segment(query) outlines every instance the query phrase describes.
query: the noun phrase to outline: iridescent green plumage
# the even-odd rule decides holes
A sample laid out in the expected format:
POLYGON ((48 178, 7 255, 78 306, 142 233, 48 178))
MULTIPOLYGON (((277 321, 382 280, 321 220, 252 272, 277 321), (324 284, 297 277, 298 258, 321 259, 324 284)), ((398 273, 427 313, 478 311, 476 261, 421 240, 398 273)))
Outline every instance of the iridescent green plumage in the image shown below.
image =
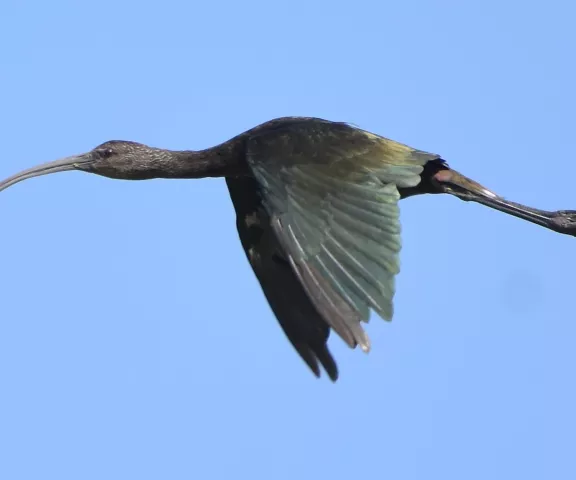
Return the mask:
POLYGON ((393 317, 394 277, 399 271, 399 254, 401 246, 398 200, 400 196, 398 188, 417 186, 425 163, 439 156, 425 153, 341 123, 306 120, 254 135, 247 140, 247 161, 261 188, 265 207, 272 220, 273 228, 285 251, 288 259, 313 303, 332 328, 352 347, 358 344, 367 351, 371 344, 359 323, 368 320, 371 308, 387 321, 393 317))
POLYGON ((100 145, 89 152, 40 165, 0 182, 0 190, 31 177, 67 170, 80 170, 113 178, 128 179, 225 177, 237 216, 237 227, 243 247, 271 308, 290 341, 313 372, 319 377, 321 364, 333 381, 338 378, 338 368, 326 345, 331 327, 351 348, 360 345, 366 352, 371 344, 362 327, 372 310, 388 321, 393 317, 393 301, 401 244, 398 201, 409 196, 430 193, 449 193, 463 200, 477 202, 559 232, 576 236, 576 211, 546 212, 508 201, 450 168, 439 156, 418 150, 346 124, 308 117, 285 117, 261 124, 217 146, 200 151, 171 151, 126 141, 111 141, 100 145))

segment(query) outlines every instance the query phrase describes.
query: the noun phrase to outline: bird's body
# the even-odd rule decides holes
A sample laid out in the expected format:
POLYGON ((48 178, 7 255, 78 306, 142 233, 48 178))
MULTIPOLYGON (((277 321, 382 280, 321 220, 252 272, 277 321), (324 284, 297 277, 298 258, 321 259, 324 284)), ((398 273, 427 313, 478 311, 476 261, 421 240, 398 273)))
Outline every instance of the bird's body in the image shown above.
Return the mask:
POLYGON ((393 317, 394 278, 398 272, 401 243, 398 200, 409 196, 428 193, 449 193, 467 201, 475 201, 562 233, 576 235, 576 211, 545 212, 508 201, 451 169, 440 156, 412 148, 347 124, 308 117, 285 117, 261 124, 217 146, 200 151, 173 151, 154 148, 132 142, 116 141, 106 142, 88 153, 45 164, 23 172, 0 183, 0 190, 26 178, 58 171, 76 169, 111 177, 125 179, 225 177, 237 217, 237 227, 244 250, 271 307, 288 338, 314 373, 319 377, 321 364, 334 381, 339 371, 327 347, 329 332, 333 329, 352 349, 358 345, 367 352, 371 346, 361 325, 373 311, 386 320, 393 317))
POLYGON ((400 230, 397 201, 401 197, 397 187, 412 188, 418 186, 424 163, 440 157, 421 152, 345 124, 310 118, 283 118, 264 124, 246 133, 244 155, 249 169, 248 176, 228 176, 227 183, 237 214, 237 225, 244 249, 275 314, 294 346, 318 376, 318 360, 334 380, 337 375, 336 365, 325 345, 331 328, 352 348, 359 344, 365 352, 371 347, 360 322, 368 321, 371 308, 388 321, 392 319, 395 274, 399 272, 400 230))

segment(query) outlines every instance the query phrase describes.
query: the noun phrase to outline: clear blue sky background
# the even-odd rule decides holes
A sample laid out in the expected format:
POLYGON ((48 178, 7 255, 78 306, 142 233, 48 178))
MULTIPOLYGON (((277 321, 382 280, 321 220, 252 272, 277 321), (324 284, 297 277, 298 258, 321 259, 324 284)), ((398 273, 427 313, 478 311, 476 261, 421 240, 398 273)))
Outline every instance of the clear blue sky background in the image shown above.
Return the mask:
MULTIPOLYGON (((341 381, 316 380, 293 351, 268 308, 237 239, 232 207, 223 180, 122 182, 79 173, 69 173, 28 181, 1 194, 0 351, 0 479, 352 479, 576 479, 575 300, 576 240, 453 198, 413 198, 402 203, 404 244, 394 323, 374 319, 368 327, 375 347, 369 355, 347 349, 336 337, 330 342, 341 369, 341 381)), ((85 151, 108 139, 130 139, 168 148, 206 148, 274 116, 311 115, 350 122, 418 148, 442 154, 456 168, 510 198, 542 208, 576 208, 575 169, 575 7, 573 2, 477 1, 231 2, 84 2, 3 0, 0 7, 0 176, 5 177, 34 164, 85 151)))

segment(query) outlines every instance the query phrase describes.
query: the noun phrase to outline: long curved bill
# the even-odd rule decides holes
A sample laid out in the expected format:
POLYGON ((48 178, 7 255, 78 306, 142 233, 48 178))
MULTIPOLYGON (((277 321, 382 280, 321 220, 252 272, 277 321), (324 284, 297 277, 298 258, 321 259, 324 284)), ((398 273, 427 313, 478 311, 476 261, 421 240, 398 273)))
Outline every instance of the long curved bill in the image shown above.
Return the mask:
POLYGON ((1 191, 21 181, 34 177, 59 172, 78 169, 82 166, 92 162, 92 158, 90 153, 89 153, 66 157, 58 160, 45 163, 25 170, 0 182, 0 191, 1 191))

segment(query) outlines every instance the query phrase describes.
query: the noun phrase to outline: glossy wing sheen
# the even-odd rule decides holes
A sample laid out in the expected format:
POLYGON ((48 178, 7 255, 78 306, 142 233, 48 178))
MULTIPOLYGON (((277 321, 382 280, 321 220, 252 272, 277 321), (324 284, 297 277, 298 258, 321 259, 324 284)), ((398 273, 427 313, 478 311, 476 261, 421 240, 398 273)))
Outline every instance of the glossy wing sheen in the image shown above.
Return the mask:
POLYGON ((317 311, 296 276, 286 258, 282 256, 282 248, 270 224, 270 217, 263 207, 259 192, 259 186, 255 179, 250 177, 226 178, 228 187, 237 215, 237 226, 242 245, 270 306, 291 343, 316 376, 320 376, 319 361, 333 381, 338 377, 337 365, 328 350, 326 343, 329 336, 329 327, 317 311))
POLYGON ((368 320, 371 308, 386 320, 392 320, 395 276, 399 271, 399 254, 401 246, 398 200, 398 187, 413 187, 419 183, 424 164, 437 156, 411 148, 342 123, 336 123, 318 119, 291 123, 253 135, 248 141, 247 149, 248 163, 261 187, 264 203, 289 262, 311 300, 327 323, 352 347, 358 344, 366 351, 370 348, 369 340, 359 322, 368 320))

